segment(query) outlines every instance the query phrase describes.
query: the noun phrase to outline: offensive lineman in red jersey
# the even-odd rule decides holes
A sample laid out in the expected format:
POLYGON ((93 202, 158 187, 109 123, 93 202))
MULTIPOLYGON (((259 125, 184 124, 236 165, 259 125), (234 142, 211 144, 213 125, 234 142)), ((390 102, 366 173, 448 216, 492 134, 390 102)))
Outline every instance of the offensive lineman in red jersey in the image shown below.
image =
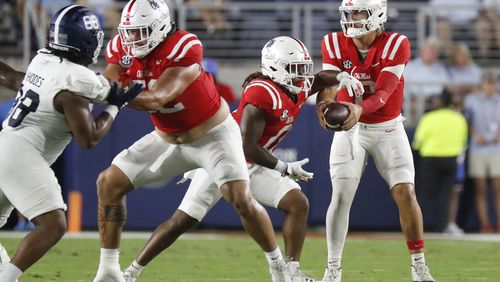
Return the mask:
MULTIPOLYGON (((364 87, 364 95, 347 93, 343 91, 338 91, 337 100, 347 104, 351 112, 343 127, 346 132, 339 132, 334 135, 330 156, 330 169, 333 191, 326 218, 328 254, 328 262, 323 281, 334 282, 341 282, 341 257, 348 228, 349 211, 365 165, 368 154, 372 156, 379 172, 388 184, 392 196, 398 206, 401 225, 412 259, 411 269, 413 281, 434 281, 425 262, 422 216, 414 191, 414 169, 411 149, 402 123, 404 119, 401 115, 404 83, 403 70, 410 57, 410 44, 406 36, 395 33, 384 32, 383 25, 387 18, 387 2, 383 0, 343 0, 340 9, 343 33, 330 33, 325 36, 322 45, 323 69, 342 76, 349 73, 360 81, 364 87)), ((335 92, 330 89, 319 93, 317 103, 317 113, 321 125, 326 128, 323 115, 324 108, 335 99, 335 92)))
POLYGON ((230 115, 228 106, 217 94, 213 80, 201 69, 202 45, 195 35, 182 30, 176 30, 170 21, 169 9, 162 0, 131 0, 124 7, 119 28, 120 38, 115 38, 108 47, 107 58, 110 64, 104 74, 112 80, 118 80, 124 85, 133 82, 145 84, 146 89, 128 106, 140 110, 149 111, 156 129, 116 156, 111 166, 100 174, 97 181, 98 191, 98 217, 101 242, 101 254, 99 267, 94 281, 125 281, 119 265, 119 247, 121 231, 126 219, 125 195, 136 188, 149 183, 166 180, 190 170, 204 168, 219 188, 224 198, 235 207, 242 220, 244 227, 266 253, 276 249, 277 245, 270 219, 264 209, 253 200, 248 184, 249 179, 238 125, 230 115), (113 65, 119 57, 121 65, 113 65))

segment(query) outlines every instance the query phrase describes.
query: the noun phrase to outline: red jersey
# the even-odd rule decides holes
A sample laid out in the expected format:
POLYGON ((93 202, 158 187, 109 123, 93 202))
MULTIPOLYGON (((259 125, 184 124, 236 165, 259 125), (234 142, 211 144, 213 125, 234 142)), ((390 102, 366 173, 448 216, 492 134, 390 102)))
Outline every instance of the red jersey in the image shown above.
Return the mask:
MULTIPOLYGON (((363 62, 359 53, 352 39, 340 32, 327 34, 322 41, 322 53, 323 69, 327 70, 346 71, 363 83, 365 91, 364 95, 361 97, 364 101, 379 90, 390 89, 388 93, 382 97, 377 97, 381 106, 371 113, 363 113, 359 121, 365 123, 380 123, 394 118, 400 115, 402 106, 404 85, 403 70, 410 57, 410 43, 406 36, 395 33, 384 32, 378 36, 369 49, 363 62)), ((361 101, 355 101, 355 97, 349 97, 348 92, 343 89, 337 95, 338 101, 342 101, 361 104, 361 101)))
MULTIPOLYGON (((131 82, 144 84, 147 90, 152 87, 156 81, 167 68, 174 67, 185 67, 195 64, 201 65, 203 57, 203 51, 201 43, 195 35, 183 30, 178 30, 170 35, 144 58, 133 58, 127 55, 127 51, 123 48, 119 35, 115 36, 108 44, 106 51, 106 59, 109 64, 118 64, 126 70, 120 75, 120 81, 123 85, 127 85, 131 82)), ((183 93, 157 111, 150 113, 154 125, 160 130, 171 133, 187 131, 203 123, 215 114, 222 104, 211 76, 202 71, 198 78, 191 83, 183 93)))
POLYGON ((233 103, 237 101, 237 100, 233 91, 231 87, 228 85, 224 83, 218 82, 216 82, 216 87, 218 92, 221 97, 225 99, 228 103, 233 103))
POLYGON ((276 83, 269 79, 253 79, 245 88, 238 109, 233 112, 233 118, 240 124, 244 108, 248 103, 266 112, 268 117, 263 133, 258 142, 260 146, 269 151, 272 152, 279 143, 291 129, 298 116, 305 101, 310 93, 300 92, 297 96, 297 102, 295 103, 276 83))

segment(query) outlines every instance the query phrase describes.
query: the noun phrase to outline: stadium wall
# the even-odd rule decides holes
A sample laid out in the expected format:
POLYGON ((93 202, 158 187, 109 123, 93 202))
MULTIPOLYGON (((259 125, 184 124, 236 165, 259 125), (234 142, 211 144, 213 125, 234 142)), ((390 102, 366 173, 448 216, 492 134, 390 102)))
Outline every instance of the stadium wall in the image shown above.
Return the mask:
MULTIPOLYGON (((70 144, 64 154, 62 170, 63 187, 64 191, 79 190, 83 196, 82 229, 97 229, 97 198, 95 182, 100 171, 109 166, 114 156, 153 129, 147 113, 124 109, 120 114, 111 132, 94 150, 84 151, 74 142, 70 144)), ((305 105, 302 113, 289 135, 284 139, 276 153, 282 158, 289 161, 309 157, 311 162, 305 167, 315 173, 314 180, 308 183, 302 183, 302 188, 310 202, 309 226, 324 226, 326 212, 331 196, 331 188, 328 168, 330 145, 334 134, 320 128, 315 116, 315 106, 305 105)), ((350 222, 351 229, 364 230, 400 230, 397 208, 392 200, 386 184, 378 174, 371 160, 362 179, 351 212, 350 222)), ((151 230, 173 213, 179 204, 190 182, 177 185, 178 177, 167 183, 158 183, 146 189, 142 188, 127 194, 128 210, 128 217, 125 229, 130 230, 151 230)), ((222 199, 200 224, 200 228, 218 228, 237 229, 242 227, 236 212, 222 199)), ((273 209, 268 209, 274 226, 280 228, 283 217, 281 213, 273 209)), ((473 215, 465 215, 467 228, 477 226, 477 221, 473 215)), ((409 135, 413 134, 410 128, 409 135)))

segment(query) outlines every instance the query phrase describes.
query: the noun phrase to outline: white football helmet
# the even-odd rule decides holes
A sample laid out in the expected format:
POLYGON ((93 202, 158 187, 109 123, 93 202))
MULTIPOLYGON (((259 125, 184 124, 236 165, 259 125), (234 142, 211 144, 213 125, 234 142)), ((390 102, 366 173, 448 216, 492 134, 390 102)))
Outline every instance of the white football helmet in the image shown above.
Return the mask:
POLYGON ((387 20, 387 0, 343 0, 339 9, 341 16, 340 22, 344 33, 347 37, 352 37, 356 38, 361 37, 372 31, 382 27, 387 20))
POLYGON ((262 50, 261 65, 262 74, 267 76, 277 83, 284 86, 294 94, 297 94, 302 91, 306 92, 310 90, 314 79, 313 70, 313 62, 304 44, 299 40, 295 38, 286 36, 279 36, 268 41, 262 50))
POLYGON ((170 17, 169 8, 163 0, 130 0, 125 6, 122 12, 121 21, 118 28, 121 40, 126 50, 128 49, 133 57, 141 58, 145 56, 166 38, 169 32, 172 28, 170 17))

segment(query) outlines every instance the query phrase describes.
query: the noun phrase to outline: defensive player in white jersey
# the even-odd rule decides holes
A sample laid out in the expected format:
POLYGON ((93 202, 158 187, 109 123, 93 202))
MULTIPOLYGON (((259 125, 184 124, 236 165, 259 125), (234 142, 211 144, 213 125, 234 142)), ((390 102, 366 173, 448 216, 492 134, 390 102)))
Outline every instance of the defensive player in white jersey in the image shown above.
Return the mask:
POLYGON ((117 79, 125 85, 132 81, 143 83, 146 88, 129 106, 139 110, 148 111, 156 128, 115 157, 111 166, 100 174, 97 182, 99 204, 98 216, 101 241, 101 258, 94 281, 124 281, 119 262, 119 249, 121 232, 127 216, 125 196, 128 192, 151 183, 168 180, 175 176, 197 168, 204 168, 220 189, 222 195, 238 212, 245 228, 266 254, 278 248, 270 219, 264 208, 253 199, 248 184, 249 177, 244 155, 239 127, 230 114, 228 105, 218 94, 212 77, 202 70, 203 48, 196 35, 175 27, 170 18, 168 6, 162 0, 131 0, 125 5, 118 30, 120 35, 111 41, 106 53, 109 64, 105 72, 110 78, 117 79))
MULTIPOLYGON (((388 184, 390 192, 398 207, 401 226, 411 257, 412 281, 434 281, 425 262, 422 214, 415 196, 414 185, 414 169, 411 149, 402 121, 401 111, 404 85, 403 70, 410 57, 410 44, 406 36, 395 33, 384 32, 384 24, 387 18, 387 0, 343 0, 340 7, 342 31, 326 34, 322 43, 323 69, 344 77, 348 72, 362 83, 364 90, 353 93, 338 91, 337 100, 349 106, 350 114, 343 126, 344 131, 335 133, 330 154, 330 171, 333 189, 331 202, 327 212, 326 221, 328 253, 328 262, 323 281, 334 282, 341 281, 341 258, 349 222, 349 211, 363 171, 365 167, 368 154, 372 156, 379 172, 388 184)), ((330 90, 320 92, 317 102, 318 116, 321 125, 325 127, 323 112, 326 106, 334 100, 335 94, 330 90)))
MULTIPOLYGON (((73 5, 61 9, 52 17, 48 46, 40 50, 31 62, 23 79, 14 104, 8 116, 3 123, 3 129, 0 133, 0 180, 1 199, 5 197, 8 201, 1 204, 11 204, 27 218, 35 223, 36 228, 23 239, 16 253, 10 262, 0 267, 0 281, 7 282, 16 281, 21 274, 45 254, 53 245, 57 243, 66 231, 65 206, 61 193, 61 189, 50 166, 62 152, 73 136, 82 147, 90 150, 104 137, 111 127, 114 118, 122 106, 137 95, 142 89, 141 85, 134 86, 126 93, 115 85, 111 89, 108 82, 104 77, 89 70, 87 66, 96 60, 102 45, 103 33, 96 14, 82 6, 73 5), (95 120, 91 112, 91 103, 102 103, 106 101, 110 104, 95 120)), ((5 74, 5 65, 2 65, 1 83, 13 89, 20 76, 20 72, 12 72, 10 76, 5 74)), ((9 214, 13 207, 2 206, 2 218, 9 214)))

